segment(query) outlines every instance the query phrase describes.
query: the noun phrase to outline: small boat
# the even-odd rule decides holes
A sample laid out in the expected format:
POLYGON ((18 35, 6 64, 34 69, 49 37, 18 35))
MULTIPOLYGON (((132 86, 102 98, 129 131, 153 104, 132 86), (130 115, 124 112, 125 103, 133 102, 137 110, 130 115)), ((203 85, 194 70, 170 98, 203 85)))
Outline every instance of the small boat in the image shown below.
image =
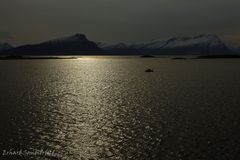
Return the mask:
POLYGON ((146 69, 145 72, 154 72, 154 70, 149 68, 150 69, 146 69))

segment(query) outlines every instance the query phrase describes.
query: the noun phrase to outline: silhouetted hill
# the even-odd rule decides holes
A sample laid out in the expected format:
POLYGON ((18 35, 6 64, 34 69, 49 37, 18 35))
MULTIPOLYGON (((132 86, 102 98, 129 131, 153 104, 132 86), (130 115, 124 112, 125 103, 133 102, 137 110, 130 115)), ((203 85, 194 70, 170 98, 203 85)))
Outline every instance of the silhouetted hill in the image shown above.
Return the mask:
POLYGON ((201 35, 193 37, 179 37, 171 38, 166 40, 162 40, 156 39, 148 42, 142 43, 104 43, 100 42, 96 43, 87 39, 85 35, 81 34, 76 34, 71 36, 52 40, 44 42, 38 44, 26 45, 10 49, 12 48, 5 44, 5 49, 1 50, 0 51, 2 55, 65 55, 198 55, 203 56, 226 55, 232 55, 236 53, 236 51, 229 48, 215 35, 201 35))
POLYGON ((81 34, 75 34, 75 35, 68 37, 61 38, 48 41, 37 44, 27 45, 22 46, 11 49, 4 52, 1 54, 14 55, 69 55, 88 54, 95 54, 101 51, 101 50, 97 45, 97 44, 93 42, 88 40, 85 35, 81 34))
POLYGON ((0 52, 3 51, 4 51, 14 48, 8 43, 0 43, 0 52))
POLYGON ((133 54, 146 54, 146 53, 150 54, 171 55, 208 55, 229 54, 229 53, 233 54, 234 52, 230 49, 215 35, 198 35, 200 36, 190 37, 179 37, 171 38, 167 40, 158 40, 158 39, 143 43, 114 43, 110 44, 104 43, 98 43, 98 46, 107 53, 133 54))

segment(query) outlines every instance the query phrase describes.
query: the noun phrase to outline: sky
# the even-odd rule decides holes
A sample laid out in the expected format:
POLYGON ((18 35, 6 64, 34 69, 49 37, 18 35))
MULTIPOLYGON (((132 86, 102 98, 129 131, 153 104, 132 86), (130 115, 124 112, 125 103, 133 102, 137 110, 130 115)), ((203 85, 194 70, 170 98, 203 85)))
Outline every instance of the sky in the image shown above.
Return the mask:
POLYGON ((187 36, 195 36, 201 34, 215 34, 222 38, 226 43, 236 46, 240 46, 240 0, 0 0, 0 42, 8 42, 16 46, 29 43, 35 43, 59 37, 71 35, 77 33, 83 33, 91 40, 95 41, 110 42, 116 42, 120 41, 129 42, 139 42, 148 41, 152 39, 162 39, 170 37, 187 36))

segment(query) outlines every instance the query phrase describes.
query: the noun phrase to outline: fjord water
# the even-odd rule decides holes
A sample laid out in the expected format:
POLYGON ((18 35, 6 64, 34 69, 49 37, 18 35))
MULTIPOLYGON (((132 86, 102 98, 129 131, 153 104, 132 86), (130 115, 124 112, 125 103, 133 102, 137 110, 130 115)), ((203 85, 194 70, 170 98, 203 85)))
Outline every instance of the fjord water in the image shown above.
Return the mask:
MULTIPOLYGON (((240 60, 234 59, 220 59, 202 60, 198 59, 180 60, 173 60, 166 58, 145 59, 137 58, 112 58, 108 57, 96 58, 83 57, 78 59, 34 60, 9 60, 0 61, 0 142, 1 150, 52 150, 58 157, 45 157, 47 159, 139 159, 162 159, 166 160, 187 159, 209 159, 214 160, 239 159, 240 137, 240 97, 240 60), (150 73, 144 71, 148 68, 154 68, 154 72, 150 73)), ((44 157, 35 156, 30 156, 26 158, 39 159, 44 159, 44 157)), ((2 158, 10 159, 14 156, 2 156, 2 158)), ((15 156, 19 159, 24 157, 15 156)))

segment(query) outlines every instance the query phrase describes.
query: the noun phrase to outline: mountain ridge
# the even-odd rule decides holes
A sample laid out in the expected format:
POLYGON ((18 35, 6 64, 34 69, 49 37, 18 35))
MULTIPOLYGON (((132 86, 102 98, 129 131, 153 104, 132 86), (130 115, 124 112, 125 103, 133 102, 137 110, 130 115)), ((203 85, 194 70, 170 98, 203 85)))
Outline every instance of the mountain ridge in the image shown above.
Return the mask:
POLYGON ((3 51, 8 50, 13 48, 13 46, 8 43, 0 43, 0 52, 3 51))
POLYGON ((35 44, 25 45, 14 48, 9 50, 3 51, 2 55, 3 54, 12 55, 65 55, 84 54, 91 54, 96 53, 101 51, 101 50, 97 45, 95 42, 91 41, 90 42, 84 34, 77 33, 79 34, 74 34, 74 35, 61 38, 54 39, 39 43, 35 44))
POLYGON ((154 39, 150 41, 139 43, 126 43, 122 42, 118 43, 110 43, 96 42, 88 40, 84 34, 78 33, 73 35, 65 37, 50 40, 35 44, 25 45, 13 48, 10 48, 0 51, 2 55, 94 55, 133 55, 151 54, 158 55, 213 55, 234 54, 238 52, 229 47, 216 35, 211 34, 194 36, 192 37, 173 37, 165 40, 159 39, 154 39))
POLYGON ((114 46, 113 44, 109 45, 102 43, 98 43, 99 47, 103 49, 104 51, 109 52, 119 52, 123 53, 132 52, 144 53, 161 54, 184 54, 184 55, 188 54, 192 55, 203 54, 222 54, 233 53, 233 51, 226 46, 218 37, 219 36, 208 34, 210 35, 202 35, 191 37, 175 37, 164 40, 155 39, 148 42, 138 43, 127 44, 122 42, 114 44, 116 45, 114 46))

